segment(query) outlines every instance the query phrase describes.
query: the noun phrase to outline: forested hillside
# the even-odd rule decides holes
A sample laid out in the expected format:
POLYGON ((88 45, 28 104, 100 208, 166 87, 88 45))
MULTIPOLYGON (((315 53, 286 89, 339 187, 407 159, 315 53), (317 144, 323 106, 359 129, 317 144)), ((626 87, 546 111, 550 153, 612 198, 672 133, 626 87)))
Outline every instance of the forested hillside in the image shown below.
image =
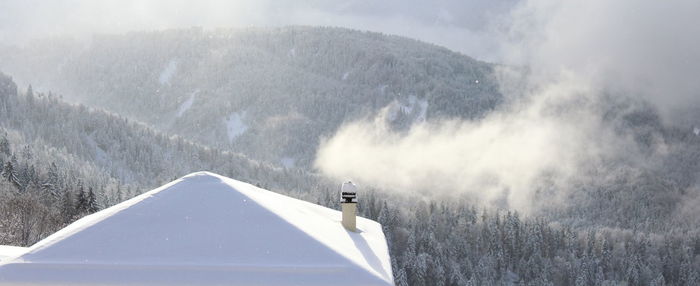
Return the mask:
MULTIPOLYGON (((21 93, 9 77, 3 75, 0 80, 0 161, 2 165, 0 184, 0 244, 29 245, 82 216, 113 204, 192 171, 209 170, 334 208, 338 208, 335 186, 301 170, 280 169, 248 159, 242 155, 206 147, 160 133, 134 121, 83 106, 67 104, 53 94, 34 93, 31 89, 21 93)), ((700 282, 700 239, 693 227, 669 226, 662 232, 598 227, 608 221, 591 219, 590 214, 581 212, 587 205, 569 209, 576 214, 565 216, 591 222, 585 227, 572 227, 558 223, 555 215, 548 217, 522 217, 516 212, 488 210, 470 204, 467 200, 431 201, 410 196, 393 196, 366 188, 361 194, 360 214, 381 222, 388 240, 397 285, 486 285, 519 283, 525 285, 616 285, 624 282, 633 285, 695 285, 700 282)), ((624 202, 624 196, 641 194, 621 189, 606 189, 615 199, 608 204, 624 202)), ((631 124, 636 128, 626 126, 621 130, 639 130, 648 124, 631 124)), ((610 206, 603 206, 601 215, 609 214, 610 206)), ((588 200, 601 206, 600 200, 588 200)), ((654 207, 656 201, 647 201, 654 207)))
POLYGON ((283 169, 251 160, 240 154, 201 146, 178 137, 168 136, 127 119, 79 105, 69 105, 52 94, 34 93, 30 88, 24 93, 18 93, 16 85, 9 77, 0 74, 0 155, 2 181, 0 224, 0 244, 29 245, 82 215, 109 206, 185 174, 200 170, 210 170, 247 181, 274 190, 283 190, 288 193, 308 192, 308 188, 315 188, 319 181, 316 177, 295 170, 283 169))
POLYGON ((72 100, 95 106, 142 121, 171 134, 178 134, 207 145, 232 150, 279 165, 310 167, 319 143, 319 137, 332 135, 343 122, 373 115, 382 108, 389 107, 398 126, 440 117, 477 118, 489 112, 502 100, 492 73, 494 66, 433 45, 399 37, 337 28, 303 27, 285 27, 270 29, 234 29, 207 31, 193 29, 96 36, 88 43, 56 39, 36 42, 20 48, 0 49, 0 68, 26 83, 35 83, 38 88, 61 92, 72 100))

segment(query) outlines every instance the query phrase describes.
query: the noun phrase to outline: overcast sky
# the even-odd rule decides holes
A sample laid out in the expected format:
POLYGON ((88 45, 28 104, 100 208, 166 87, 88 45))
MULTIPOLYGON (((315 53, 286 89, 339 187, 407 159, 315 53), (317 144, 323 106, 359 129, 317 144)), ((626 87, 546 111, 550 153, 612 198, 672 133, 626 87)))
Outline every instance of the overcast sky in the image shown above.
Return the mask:
POLYGON ((437 44, 480 59, 493 60, 495 40, 489 31, 494 18, 507 14, 516 0, 385 0, 381 1, 367 0, 334 1, 322 0, 236 0, 232 1, 216 0, 62 0, 47 1, 33 0, 1 0, 0 5, 0 39, 4 42, 23 43, 29 39, 65 35, 88 35, 95 32, 120 32, 136 30, 149 30, 198 26, 206 28, 263 26, 308 25, 338 26, 401 35, 437 44))

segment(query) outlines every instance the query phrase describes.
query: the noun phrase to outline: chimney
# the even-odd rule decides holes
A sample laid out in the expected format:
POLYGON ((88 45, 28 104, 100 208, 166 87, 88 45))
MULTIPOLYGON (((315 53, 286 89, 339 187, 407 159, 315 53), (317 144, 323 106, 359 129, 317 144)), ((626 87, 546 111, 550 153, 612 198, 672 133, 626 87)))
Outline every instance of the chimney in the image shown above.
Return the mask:
POLYGON ((349 181, 342 184, 341 189, 341 197, 342 219, 342 224, 347 230, 355 232, 356 230, 356 217, 357 209, 356 186, 350 181, 349 181))

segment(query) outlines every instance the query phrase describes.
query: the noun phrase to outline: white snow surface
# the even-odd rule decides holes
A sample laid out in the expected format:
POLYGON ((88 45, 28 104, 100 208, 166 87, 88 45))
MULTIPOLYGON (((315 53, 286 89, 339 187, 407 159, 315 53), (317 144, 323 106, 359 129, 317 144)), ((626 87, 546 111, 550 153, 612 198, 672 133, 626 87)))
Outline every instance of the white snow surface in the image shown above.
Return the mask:
POLYGON ((280 164, 281 162, 282 166, 289 169, 290 168, 294 168, 296 165, 296 161, 294 158, 290 157, 284 157, 280 159, 280 164))
POLYGON ((199 90, 193 91, 195 92, 190 93, 190 95, 178 108, 176 116, 181 117, 186 111, 190 109, 192 105, 199 90))
POLYGON ((12 259, 21 255, 27 252, 28 248, 24 247, 0 245, 0 262, 7 260, 12 259))
POLYGON ((426 111, 427 113, 428 104, 427 100, 423 99, 418 99, 415 95, 411 95, 408 99, 409 104, 404 106, 403 106, 408 113, 413 113, 416 107, 418 108, 417 112, 418 112, 416 119, 416 120, 421 121, 425 121, 426 111))
POLYGON ((417 121, 422 122, 426 121, 426 115, 428 107, 428 103, 427 100, 423 99, 419 100, 417 100, 417 103, 420 109, 419 112, 418 116, 416 119, 417 121))
POLYGON ((389 254, 381 224, 358 216, 358 232, 351 232, 341 226, 341 212, 258 188, 252 185, 207 172, 199 172, 191 174, 134 198, 81 219, 27 249, 26 253, 12 260, 0 262, 0 285, 30 284, 35 285, 321 285, 393 285, 389 254))
POLYGON ((227 134, 230 142, 232 141, 237 137, 244 133, 248 129, 247 125, 243 121, 243 117, 245 117, 245 112, 240 113, 236 112, 232 112, 226 119, 225 122, 227 130, 227 134))
POLYGON ((393 121, 397 119, 399 112, 403 112, 407 114, 413 118, 414 123, 426 122, 426 115, 429 104, 426 99, 420 99, 413 95, 410 95, 407 99, 399 101, 400 100, 395 100, 387 106, 387 120, 393 121))
POLYGON ((100 162, 110 162, 112 161, 109 155, 101 148, 99 146, 95 140, 94 139, 93 134, 91 134, 83 137, 87 140, 87 145, 91 147, 93 150, 95 155, 95 159, 100 162))
POLYGON ((177 71, 178 61, 174 59, 171 59, 162 71, 159 76, 159 83, 162 85, 169 85, 172 77, 176 72, 177 71))

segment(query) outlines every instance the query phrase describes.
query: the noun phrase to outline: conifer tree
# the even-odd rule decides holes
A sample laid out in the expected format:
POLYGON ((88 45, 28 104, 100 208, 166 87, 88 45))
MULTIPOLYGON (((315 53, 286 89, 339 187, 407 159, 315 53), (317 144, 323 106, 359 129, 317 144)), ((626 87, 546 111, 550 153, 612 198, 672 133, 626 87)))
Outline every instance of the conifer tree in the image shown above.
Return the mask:
POLYGON ((58 168, 54 162, 52 162, 49 167, 49 169, 46 175, 46 179, 42 185, 42 189, 47 193, 51 194, 54 197, 58 197, 59 179, 58 168))
POLYGON ((35 96, 34 95, 33 89, 31 84, 27 86, 26 96, 31 97, 35 96))
POLYGON ((4 155, 5 156, 9 156, 11 155, 11 151, 9 142, 5 136, 1 136, 0 139, 0 154, 4 155))
POLYGON ((78 183, 78 188, 76 192, 77 196, 75 205, 75 209, 77 213, 82 213, 80 214, 87 212, 88 208, 88 200, 87 195, 86 195, 81 182, 78 183))
POLYGON ((18 176, 16 168, 17 162, 17 161, 14 155, 13 155, 10 161, 6 162, 2 172, 2 177, 13 185, 19 191, 23 190, 23 187, 18 176))
POLYGON ((92 213, 97 212, 98 208, 96 200, 96 196, 94 192, 92 187, 88 187, 88 193, 86 199, 86 208, 85 208, 88 213, 92 213))
POLYGON ((61 213, 63 220, 64 223, 68 223, 68 222, 72 221, 73 218, 75 214, 75 207, 73 199, 73 196, 71 191, 65 190, 62 197, 61 204, 61 213))

